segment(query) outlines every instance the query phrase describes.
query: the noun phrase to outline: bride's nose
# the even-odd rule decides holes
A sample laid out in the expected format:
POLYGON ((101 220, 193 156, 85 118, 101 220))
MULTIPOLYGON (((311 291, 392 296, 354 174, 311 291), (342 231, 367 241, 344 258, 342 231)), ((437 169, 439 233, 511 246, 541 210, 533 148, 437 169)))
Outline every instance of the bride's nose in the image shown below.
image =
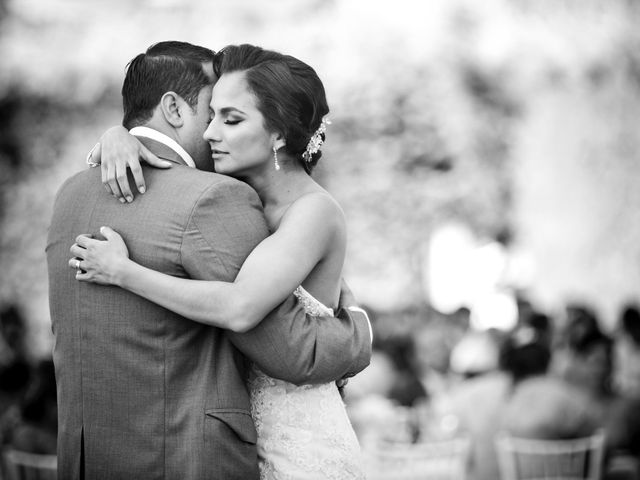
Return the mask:
POLYGON ((203 135, 204 140, 210 142, 220 142, 221 140, 219 132, 219 129, 215 126, 216 122, 215 121, 211 121, 208 126, 203 135))

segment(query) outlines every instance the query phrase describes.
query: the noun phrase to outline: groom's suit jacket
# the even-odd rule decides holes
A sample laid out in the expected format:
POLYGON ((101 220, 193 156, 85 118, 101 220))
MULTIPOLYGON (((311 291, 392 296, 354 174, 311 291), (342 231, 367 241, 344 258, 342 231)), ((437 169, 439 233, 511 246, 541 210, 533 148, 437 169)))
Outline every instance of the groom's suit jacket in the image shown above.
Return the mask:
POLYGON ((249 360, 254 361, 269 375, 297 383, 320 383, 355 374, 367 365, 371 356, 368 320, 356 312, 339 311, 335 318, 307 318, 293 295, 249 333, 235 334, 188 320, 123 289, 75 281, 75 271, 68 267, 69 249, 80 233, 98 234, 100 226, 109 225, 123 236, 133 260, 158 271, 180 277, 232 281, 249 252, 268 234, 258 197, 246 184, 225 176, 198 171, 183 165, 179 156, 165 145, 146 139, 141 139, 157 155, 178 164, 167 170, 143 167, 148 190, 131 204, 121 205, 102 186, 99 168, 86 170, 65 181, 56 198, 47 246, 52 326, 55 338, 54 355, 58 393, 59 424, 58 453, 60 479, 257 479, 256 438, 245 381, 249 360))

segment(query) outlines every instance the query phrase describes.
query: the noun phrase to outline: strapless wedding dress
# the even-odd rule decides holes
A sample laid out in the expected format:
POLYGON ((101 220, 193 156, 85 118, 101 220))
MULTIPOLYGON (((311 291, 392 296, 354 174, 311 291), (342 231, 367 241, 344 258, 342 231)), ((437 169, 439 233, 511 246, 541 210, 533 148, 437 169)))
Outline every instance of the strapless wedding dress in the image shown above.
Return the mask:
MULTIPOLYGON (((249 382, 252 415, 258 435, 258 453, 261 480, 346 479, 364 479, 361 451, 356 437, 349 420, 341 397, 335 383, 299 386, 267 376, 254 365, 251 370, 249 382)), ((306 312, 313 316, 333 316, 333 311, 318 301, 301 286, 294 293, 302 303, 306 312)))

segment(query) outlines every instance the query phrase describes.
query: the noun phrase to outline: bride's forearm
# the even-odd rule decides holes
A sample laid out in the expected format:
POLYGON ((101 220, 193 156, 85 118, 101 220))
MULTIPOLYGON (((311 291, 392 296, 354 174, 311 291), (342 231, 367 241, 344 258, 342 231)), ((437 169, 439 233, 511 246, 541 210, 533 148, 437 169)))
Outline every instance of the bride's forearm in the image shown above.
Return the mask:
POLYGON ((175 277, 155 271, 140 265, 128 259, 118 268, 118 272, 114 274, 114 283, 122 288, 126 289, 184 317, 200 323, 240 332, 247 330, 259 322, 247 316, 247 305, 238 286, 233 283, 217 281, 202 281, 175 277))

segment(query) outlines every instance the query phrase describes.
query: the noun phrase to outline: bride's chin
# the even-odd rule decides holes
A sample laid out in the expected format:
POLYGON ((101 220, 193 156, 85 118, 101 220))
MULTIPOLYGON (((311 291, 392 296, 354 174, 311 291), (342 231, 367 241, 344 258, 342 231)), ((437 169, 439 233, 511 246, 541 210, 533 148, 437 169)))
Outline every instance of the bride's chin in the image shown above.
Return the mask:
POLYGON ((226 170, 224 162, 220 161, 221 160, 214 159, 214 163, 215 171, 218 173, 225 173, 226 170))
POLYGON ((217 173, 233 177, 235 171, 223 162, 221 163, 217 163, 216 161, 215 168, 216 173, 217 173))

